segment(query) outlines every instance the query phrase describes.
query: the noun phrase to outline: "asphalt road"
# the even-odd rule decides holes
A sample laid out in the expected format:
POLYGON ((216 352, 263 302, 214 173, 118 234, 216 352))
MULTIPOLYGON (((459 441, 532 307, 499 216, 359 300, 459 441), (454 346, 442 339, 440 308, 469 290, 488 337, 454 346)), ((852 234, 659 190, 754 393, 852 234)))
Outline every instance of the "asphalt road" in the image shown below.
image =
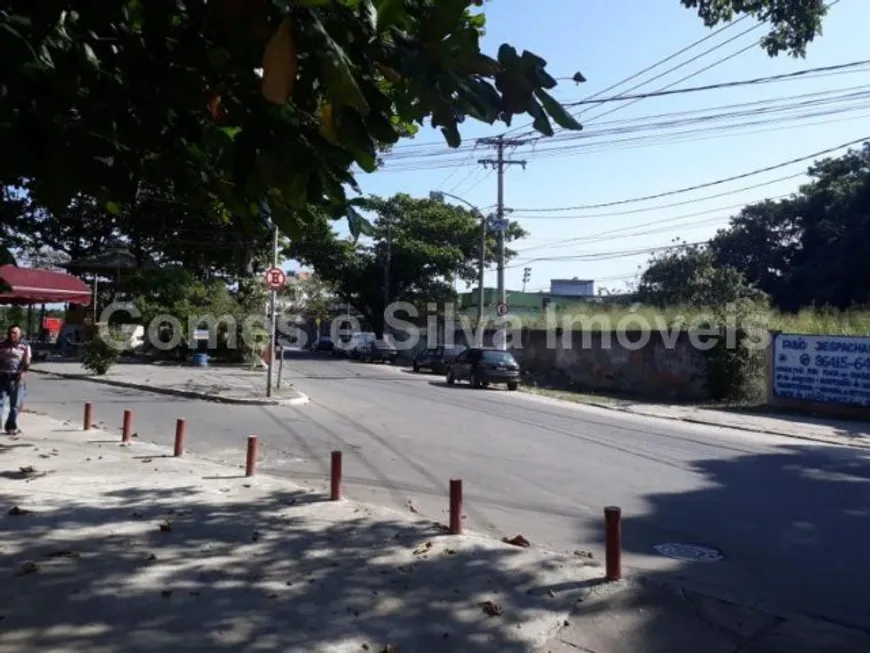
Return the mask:
POLYGON ((28 408, 79 423, 84 400, 94 401, 96 420, 119 432, 123 408, 134 409, 138 438, 171 446, 176 417, 188 418, 188 447, 197 454, 242 466, 246 435, 261 435, 262 469, 314 487, 326 487, 330 450, 344 451, 346 494, 351 498, 412 510, 446 523, 448 479, 464 479, 468 527, 500 536, 522 534, 535 545, 564 550, 589 550, 602 558, 602 508, 610 504, 622 507, 625 564, 656 576, 682 579, 750 601, 870 628, 870 564, 865 550, 870 542, 870 456, 867 452, 775 436, 647 418, 499 390, 473 390, 464 385, 448 388, 440 378, 393 367, 298 357, 288 359, 284 377, 312 398, 302 407, 246 407, 222 405, 108 387, 87 382, 34 377, 29 382, 28 408), (668 543, 696 544, 718 548, 726 556, 718 562, 681 562, 659 555, 654 546, 668 543))

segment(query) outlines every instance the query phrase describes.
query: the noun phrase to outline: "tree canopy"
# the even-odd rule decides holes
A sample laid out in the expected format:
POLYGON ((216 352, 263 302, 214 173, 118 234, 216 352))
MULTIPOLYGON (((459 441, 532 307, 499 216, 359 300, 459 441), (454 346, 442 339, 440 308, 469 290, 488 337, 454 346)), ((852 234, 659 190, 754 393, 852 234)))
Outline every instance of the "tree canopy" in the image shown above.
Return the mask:
MULTIPOLYGON (((731 274, 731 284, 746 284, 768 295, 777 307, 791 311, 812 305, 833 307, 842 309, 870 303, 870 279, 862 273, 867 259, 867 244, 870 240, 870 142, 861 148, 851 149, 841 156, 819 160, 808 169, 810 181, 787 199, 762 201, 745 207, 705 246, 679 248, 653 260, 642 278, 641 287, 649 293, 681 298, 694 297, 693 289, 700 279, 731 274)), ((717 300, 714 292, 705 301, 717 300)), ((719 302, 725 302, 726 293, 720 296, 719 302)))
POLYGON ((804 56, 808 45, 822 32, 822 21, 832 3, 826 4, 824 0, 680 0, 685 7, 695 9, 706 26, 713 27, 734 20, 736 15, 747 15, 770 25, 770 31, 761 41, 761 45, 772 57, 784 52, 799 57, 804 56))
POLYGON ((185 2, 130 0, 70 5, 66 0, 11 0, 5 4, 0 25, 0 56, 5 64, 0 90, 0 149, 17 154, 0 159, 0 181, 5 186, 24 185, 39 204, 59 215, 77 194, 96 198, 114 214, 134 201, 144 182, 169 190, 183 204, 202 207, 221 201, 234 216, 260 216, 264 202, 284 230, 295 234, 312 205, 337 217, 347 208, 346 187, 356 188, 353 168, 375 171, 377 152, 429 121, 453 147, 460 144, 459 125, 467 118, 509 124, 516 114, 531 114, 536 130, 551 135, 553 122, 566 129, 581 127, 548 93, 557 85, 540 56, 503 44, 494 58, 481 53, 479 42, 486 22, 478 0, 189 0, 185 2))
MULTIPOLYGON (((371 237, 359 242, 337 237, 325 214, 300 237, 292 240, 286 251, 287 256, 312 266, 321 278, 331 286, 339 297, 356 308, 379 333, 383 329, 385 308, 393 301, 414 303, 423 312, 427 302, 444 302, 455 300, 454 282, 473 283, 477 281, 480 238, 480 216, 464 208, 428 199, 416 199, 400 193, 392 198, 365 197, 363 208, 376 214, 371 237)), ((496 241, 491 231, 488 235, 486 262, 490 263, 496 259, 496 241)), ((505 242, 523 237, 526 233, 515 223, 510 223, 505 242)), ((514 256, 516 252, 506 249, 506 259, 514 256)))

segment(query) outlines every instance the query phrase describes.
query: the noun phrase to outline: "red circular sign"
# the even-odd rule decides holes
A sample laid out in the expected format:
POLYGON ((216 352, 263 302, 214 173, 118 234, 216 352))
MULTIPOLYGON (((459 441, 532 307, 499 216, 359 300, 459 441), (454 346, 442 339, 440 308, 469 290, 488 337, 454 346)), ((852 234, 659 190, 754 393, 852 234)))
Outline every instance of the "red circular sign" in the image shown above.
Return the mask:
POLYGON ((269 269, 265 274, 266 281, 269 287, 276 290, 284 286, 286 281, 286 274, 282 269, 275 267, 269 269))

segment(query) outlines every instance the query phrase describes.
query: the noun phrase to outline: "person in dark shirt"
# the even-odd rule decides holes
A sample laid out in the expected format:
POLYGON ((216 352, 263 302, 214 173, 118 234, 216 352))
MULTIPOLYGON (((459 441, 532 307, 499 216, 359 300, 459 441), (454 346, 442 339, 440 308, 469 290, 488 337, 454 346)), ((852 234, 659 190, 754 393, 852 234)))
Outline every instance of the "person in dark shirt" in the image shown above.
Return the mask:
POLYGON ((22 341, 22 335, 21 328, 17 325, 13 325, 8 328, 6 340, 0 343, 0 418, 2 418, 7 397, 9 402, 9 412, 5 422, 4 430, 7 435, 14 435, 20 433, 17 422, 18 413, 21 405, 25 374, 29 369, 31 362, 31 350, 28 344, 22 341))

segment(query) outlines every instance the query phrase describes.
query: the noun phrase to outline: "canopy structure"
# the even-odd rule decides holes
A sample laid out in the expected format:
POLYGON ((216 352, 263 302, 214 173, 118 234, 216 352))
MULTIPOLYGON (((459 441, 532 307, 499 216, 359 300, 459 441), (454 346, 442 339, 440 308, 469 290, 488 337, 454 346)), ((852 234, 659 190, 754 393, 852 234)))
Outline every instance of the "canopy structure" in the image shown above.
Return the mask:
POLYGON ((23 268, 12 265, 1 265, 0 270, 0 304, 19 304, 17 305, 60 303, 71 302, 82 305, 90 305, 92 292, 88 285, 70 274, 32 268, 23 268))

